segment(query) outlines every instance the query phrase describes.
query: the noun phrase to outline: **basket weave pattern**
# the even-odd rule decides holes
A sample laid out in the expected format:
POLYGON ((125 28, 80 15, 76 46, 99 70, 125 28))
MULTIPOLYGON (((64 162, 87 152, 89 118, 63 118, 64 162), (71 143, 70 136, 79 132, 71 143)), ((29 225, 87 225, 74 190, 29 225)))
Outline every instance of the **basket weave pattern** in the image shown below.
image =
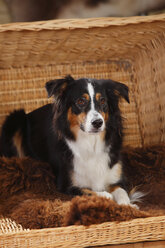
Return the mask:
POLYGON ((165 57, 163 55, 165 48, 164 38, 165 24, 165 15, 160 16, 120 19, 103 18, 101 19, 53 21, 28 24, 8 24, 0 26, 0 51, 1 55, 0 64, 0 126, 6 115, 14 109, 25 108, 27 112, 48 102, 44 86, 45 82, 50 79, 64 76, 69 73, 76 77, 83 76, 101 78, 110 78, 124 82, 130 87, 131 93, 131 106, 126 106, 123 102, 123 115, 126 120, 125 128, 126 136, 125 144, 129 144, 133 146, 141 146, 141 145, 161 142, 165 140, 165 131, 164 122, 165 116, 164 109, 165 105, 164 100, 165 92, 164 81, 165 77, 164 70, 165 57))
POLYGON ((62 228, 50 228, 41 230, 37 230, 25 231, 17 233, 9 233, 4 235, 0 235, 0 247, 38 247, 39 244, 42 248, 57 247, 89 247, 99 245, 114 244, 127 243, 131 243, 143 241, 148 241, 161 240, 165 239, 165 234, 164 230, 165 226, 165 217, 151 217, 146 219, 138 219, 117 224, 118 223, 105 223, 97 225, 93 225, 89 227, 79 226, 73 226, 62 228))

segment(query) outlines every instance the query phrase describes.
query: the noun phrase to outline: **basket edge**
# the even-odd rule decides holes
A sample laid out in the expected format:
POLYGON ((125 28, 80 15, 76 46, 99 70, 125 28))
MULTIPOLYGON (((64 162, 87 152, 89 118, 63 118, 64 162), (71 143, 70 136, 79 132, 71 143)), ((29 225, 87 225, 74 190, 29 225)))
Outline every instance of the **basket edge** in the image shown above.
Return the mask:
POLYGON ((151 23, 157 21, 164 22, 165 20, 165 14, 160 14, 158 15, 144 16, 122 17, 103 17, 97 18, 75 19, 61 19, 45 21, 31 22, 23 22, 17 23, 1 24, 0 27, 0 32, 15 31, 33 31, 50 30, 54 30, 65 29, 67 30, 80 28, 79 29, 97 28, 101 27, 118 26, 123 26, 133 24, 147 23, 151 23))

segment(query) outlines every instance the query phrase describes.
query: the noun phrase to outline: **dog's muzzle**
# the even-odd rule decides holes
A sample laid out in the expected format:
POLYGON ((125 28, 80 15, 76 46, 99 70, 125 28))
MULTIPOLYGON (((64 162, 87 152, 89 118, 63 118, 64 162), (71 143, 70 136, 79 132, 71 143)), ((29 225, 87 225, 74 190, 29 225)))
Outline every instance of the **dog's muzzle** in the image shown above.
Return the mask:
POLYGON ((94 111, 90 111, 87 115, 87 116, 83 124, 83 131, 87 132, 88 133, 98 133, 103 131, 105 127, 105 123, 103 118, 101 114, 98 112, 94 111))

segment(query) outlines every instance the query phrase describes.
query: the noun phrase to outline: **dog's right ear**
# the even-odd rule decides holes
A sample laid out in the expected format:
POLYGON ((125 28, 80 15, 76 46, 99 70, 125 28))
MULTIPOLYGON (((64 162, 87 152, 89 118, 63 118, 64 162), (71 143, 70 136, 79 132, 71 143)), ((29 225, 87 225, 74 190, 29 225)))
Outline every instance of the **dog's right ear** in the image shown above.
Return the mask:
POLYGON ((48 94, 48 97, 51 97, 52 95, 57 96, 63 95, 62 94, 64 90, 65 90, 68 85, 69 84, 74 81, 74 78, 69 75, 63 79, 59 79, 48 81, 45 86, 48 94))

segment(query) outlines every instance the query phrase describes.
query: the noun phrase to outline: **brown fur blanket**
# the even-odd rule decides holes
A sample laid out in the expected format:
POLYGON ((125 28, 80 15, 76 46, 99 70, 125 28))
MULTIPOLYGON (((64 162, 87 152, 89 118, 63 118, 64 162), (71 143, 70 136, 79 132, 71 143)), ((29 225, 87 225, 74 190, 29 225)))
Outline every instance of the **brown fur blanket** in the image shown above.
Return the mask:
POLYGON ((139 189, 147 193, 142 202, 139 204, 140 210, 127 206, 120 206, 111 200, 95 196, 84 196, 71 198, 56 191, 54 180, 54 176, 49 165, 44 163, 27 158, 20 159, 18 158, 0 158, 0 215, 4 217, 9 217, 14 220, 25 228, 37 228, 56 227, 77 224, 81 224, 85 225, 96 224, 108 221, 121 221, 144 217, 152 216, 165 215, 165 145, 134 149, 127 147, 123 150, 123 155, 125 166, 125 172, 129 189, 135 186, 139 186, 139 189))

